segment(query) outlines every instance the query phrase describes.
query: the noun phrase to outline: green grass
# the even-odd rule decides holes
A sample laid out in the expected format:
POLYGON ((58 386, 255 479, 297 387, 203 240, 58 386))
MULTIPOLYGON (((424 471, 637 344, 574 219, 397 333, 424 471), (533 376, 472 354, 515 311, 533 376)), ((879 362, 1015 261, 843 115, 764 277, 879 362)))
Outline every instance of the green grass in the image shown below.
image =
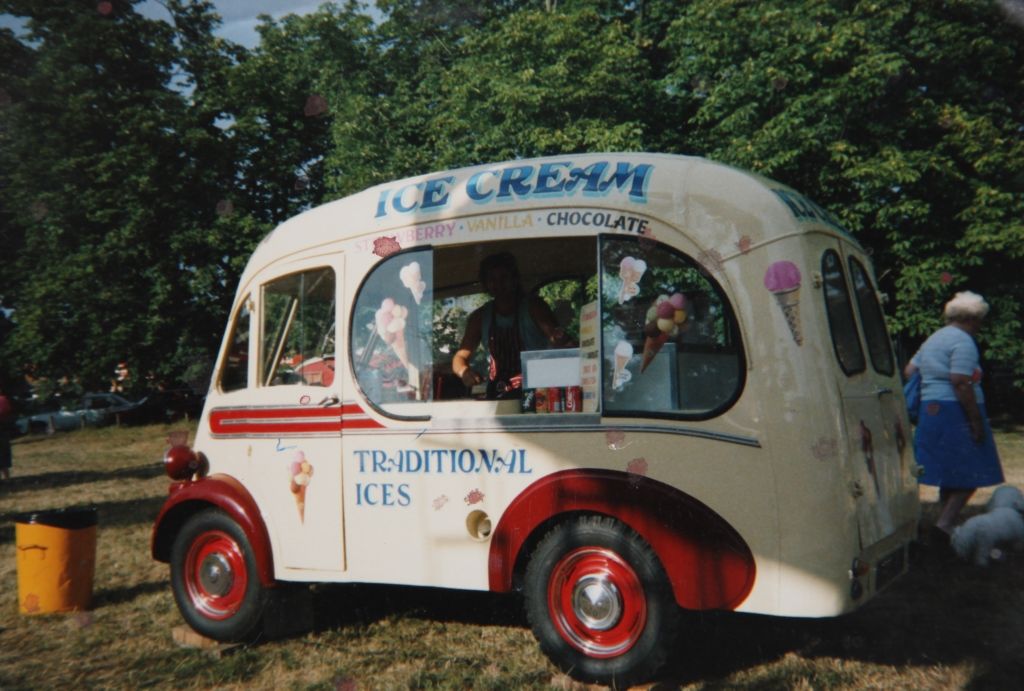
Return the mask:
MULTIPOLYGON (((221 657, 176 646, 170 632, 182 623, 171 596, 166 566, 149 558, 149 533, 169 483, 158 466, 170 427, 96 429, 15 441, 14 481, 0 489, 0 689, 77 688, 365 689, 386 688, 448 689, 584 688, 556 670, 540 652, 526 624, 518 597, 444 590, 366 586, 320 586, 313 589, 313 628, 297 635, 234 649, 221 657), (100 511, 93 610, 80 614, 32 616, 18 615, 13 514, 70 505, 96 505, 100 511)), ((912 572, 857 612, 842 618, 816 621, 729 614, 694 615, 659 688, 716 689, 1017 688, 1024 671, 1024 555, 1012 555, 1007 563, 985 571, 926 552, 915 562, 912 572)), ((1024 487, 1024 430, 1008 428, 996 436, 1009 482, 1024 487)), ((925 521, 935 515, 935 492, 923 487, 925 521)), ((977 494, 967 511, 979 512, 989 492, 977 494)))

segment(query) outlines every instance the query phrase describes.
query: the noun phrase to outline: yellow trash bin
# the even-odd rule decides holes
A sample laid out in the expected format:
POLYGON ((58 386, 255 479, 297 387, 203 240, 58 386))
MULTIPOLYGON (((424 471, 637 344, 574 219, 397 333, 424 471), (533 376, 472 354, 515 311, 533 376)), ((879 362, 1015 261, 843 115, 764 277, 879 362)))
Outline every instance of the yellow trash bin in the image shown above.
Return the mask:
POLYGON ((69 508, 20 514, 14 517, 16 538, 19 608, 21 614, 36 614, 85 610, 90 606, 95 567, 97 512, 95 508, 69 508))

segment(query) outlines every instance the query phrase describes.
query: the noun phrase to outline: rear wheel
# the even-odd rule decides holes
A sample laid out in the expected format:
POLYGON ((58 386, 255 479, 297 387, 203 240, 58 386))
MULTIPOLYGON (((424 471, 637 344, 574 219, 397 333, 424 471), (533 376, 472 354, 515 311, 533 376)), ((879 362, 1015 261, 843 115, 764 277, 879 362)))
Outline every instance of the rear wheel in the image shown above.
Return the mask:
POLYGON ((679 611, 663 568, 653 550, 637 533, 610 517, 585 516, 558 525, 543 538, 532 555, 526 571, 525 594, 528 619, 543 651, 562 669, 581 680, 625 687, 650 678, 663 666, 678 630, 679 611))
POLYGON ((199 633, 217 640, 228 641, 250 640, 259 632, 264 609, 268 600, 268 592, 259 581, 252 549, 246 536, 236 522, 220 511, 213 509, 198 513, 187 520, 175 538, 171 555, 171 582, 176 602, 186 622, 199 633))

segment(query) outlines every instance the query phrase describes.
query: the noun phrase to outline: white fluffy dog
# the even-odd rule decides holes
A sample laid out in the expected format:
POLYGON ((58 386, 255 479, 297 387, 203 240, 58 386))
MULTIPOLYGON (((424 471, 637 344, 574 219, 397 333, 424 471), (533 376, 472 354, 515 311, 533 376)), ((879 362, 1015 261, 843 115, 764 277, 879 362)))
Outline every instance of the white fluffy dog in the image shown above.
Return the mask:
POLYGON ((989 512, 997 508, 1001 508, 1006 507, 1016 509, 1017 511, 1024 512, 1024 493, 1016 487, 1011 485, 1002 485, 995 490, 986 507, 986 511, 989 512))
POLYGON ((1016 509, 1009 506, 1002 506, 993 509, 989 512, 972 517, 952 532, 951 545, 956 554, 962 559, 970 561, 979 566, 988 566, 991 559, 1002 559, 1002 548, 1011 547, 1018 549, 1024 548, 1024 516, 1016 509))

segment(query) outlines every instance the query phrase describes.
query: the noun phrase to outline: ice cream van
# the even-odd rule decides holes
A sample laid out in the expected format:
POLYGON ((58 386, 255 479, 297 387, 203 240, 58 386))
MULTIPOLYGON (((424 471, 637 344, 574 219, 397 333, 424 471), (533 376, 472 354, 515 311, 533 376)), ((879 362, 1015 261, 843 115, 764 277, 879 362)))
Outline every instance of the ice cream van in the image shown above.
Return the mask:
POLYGON ((868 254, 831 214, 793 188, 698 157, 621 153, 559 156, 458 169, 388 183, 307 211, 275 228, 258 246, 243 273, 194 443, 170 448, 164 463, 173 483, 153 530, 152 555, 169 565, 174 596, 186 622, 201 634, 224 641, 257 635, 268 607, 289 583, 358 582, 520 593, 540 647, 555 663, 581 679, 624 685, 652 676, 671 654, 686 610, 723 610, 795 617, 832 617, 861 606, 905 571, 919 516, 918 490, 900 381, 868 254), (502 272, 480 270, 496 257, 502 272))

